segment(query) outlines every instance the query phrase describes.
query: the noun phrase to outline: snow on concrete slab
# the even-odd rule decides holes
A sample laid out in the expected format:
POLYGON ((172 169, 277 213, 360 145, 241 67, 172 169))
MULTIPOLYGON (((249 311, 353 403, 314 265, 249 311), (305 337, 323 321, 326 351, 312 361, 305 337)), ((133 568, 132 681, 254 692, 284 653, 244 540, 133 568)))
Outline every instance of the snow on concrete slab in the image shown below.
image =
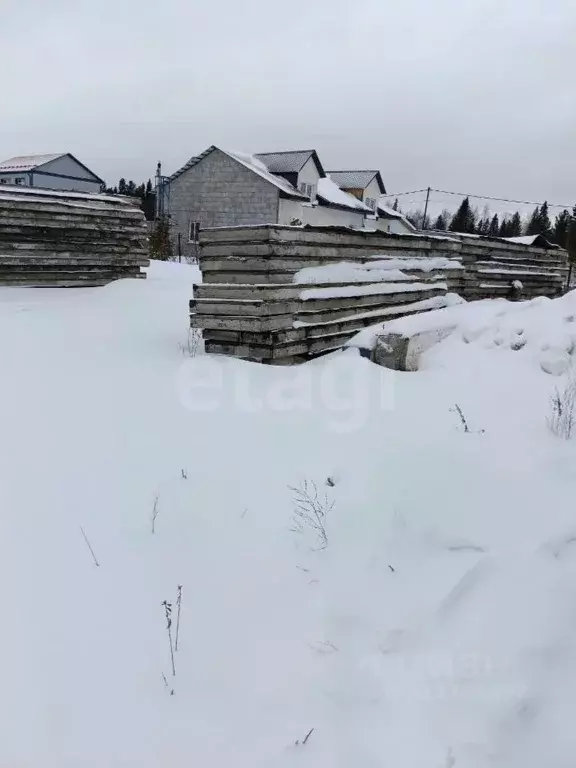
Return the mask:
POLYGON ((410 283, 404 283, 393 282, 389 283, 380 283, 360 285, 354 285, 338 286, 303 290, 299 296, 303 300, 337 298, 370 295, 374 295, 399 293, 422 292, 437 290, 447 290, 447 284, 442 282, 432 283, 422 283, 418 282, 410 283))
POLYGON ((408 276, 404 271, 429 273, 435 271, 462 269, 462 265, 458 261, 441 257, 428 258, 383 258, 381 254, 366 257, 375 260, 362 263, 344 261, 317 267, 305 267, 294 274, 293 282, 298 284, 333 283, 351 283, 372 282, 376 280, 387 281, 406 279, 408 276))
POLYGON ((465 766, 472 768, 566 768, 574 763, 573 701, 576 695, 576 559, 574 509, 576 443, 556 439, 546 427, 550 396, 567 378, 544 374, 537 358, 543 344, 566 346, 576 322, 576 296, 515 304, 497 300, 483 318, 474 308, 457 332, 425 354, 426 369, 416 373, 385 371, 349 349, 295 368, 264 366, 219 356, 187 355, 188 302, 197 269, 152 262, 146 281, 124 280, 99 289, 65 290, 0 288, 0 344, 3 352, 0 499, 0 572, 5 626, 1 636, 0 765, 31 768, 182 767, 291 768, 465 766), (320 549, 313 529, 295 527, 296 491, 306 483, 312 498, 328 504, 327 547, 320 549), (177 586, 182 584, 182 609, 173 677, 163 600, 172 604, 172 639, 177 631, 177 586), (471 429, 465 433, 454 404, 459 405, 471 429), (527 339, 524 348, 511 347, 512 336, 527 339), (98 559, 96 567, 80 525, 98 559))

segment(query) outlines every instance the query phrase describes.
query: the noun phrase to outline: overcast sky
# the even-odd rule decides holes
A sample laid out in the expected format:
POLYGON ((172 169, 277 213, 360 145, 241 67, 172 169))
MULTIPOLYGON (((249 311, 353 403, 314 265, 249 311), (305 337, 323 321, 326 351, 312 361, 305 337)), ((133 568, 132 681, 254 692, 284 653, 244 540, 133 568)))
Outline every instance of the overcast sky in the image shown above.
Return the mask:
POLYGON ((0 160, 19 154, 70 151, 110 183, 122 176, 140 181, 153 176, 158 159, 168 174, 211 144, 247 152, 316 148, 326 168, 380 168, 389 192, 432 187, 490 195, 566 203, 576 203, 576 4, 575 0, 201 0, 0 0, 0 66, 2 89, 0 160))

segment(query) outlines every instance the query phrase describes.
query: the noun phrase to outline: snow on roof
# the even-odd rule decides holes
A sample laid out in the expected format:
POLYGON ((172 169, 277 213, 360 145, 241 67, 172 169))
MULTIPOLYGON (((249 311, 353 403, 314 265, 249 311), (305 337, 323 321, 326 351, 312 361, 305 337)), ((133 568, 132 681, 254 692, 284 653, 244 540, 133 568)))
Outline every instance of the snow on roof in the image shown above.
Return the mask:
POLYGON ((214 151, 218 150, 241 164, 248 169, 275 186, 288 196, 306 200, 309 199, 301 193, 283 177, 272 174, 263 162, 253 155, 239 152, 226 150, 212 145, 201 154, 192 158, 170 177, 170 181, 174 180, 198 163, 214 151))
POLYGON ((23 172, 30 171, 47 163, 60 158, 66 155, 66 153, 57 153, 55 154, 47 154, 37 155, 19 156, 0 162, 0 173, 5 172, 23 172))
POLYGON ((270 172, 264 163, 255 156, 244 153, 221 150, 226 154, 242 164, 244 166, 275 186, 285 193, 293 197, 309 199, 301 193, 289 182, 281 176, 276 176, 270 172))
POLYGON ((343 191, 330 177, 319 179, 317 192, 318 196, 328 204, 337 205, 365 212, 370 213, 371 209, 353 196, 343 191))
POLYGON ((379 201, 377 205, 379 215, 383 218, 392 218, 400 220, 404 222, 408 227, 414 231, 416 231, 416 227, 400 212, 387 205, 385 202, 379 201))
POLYGON ((358 170, 354 171, 330 171, 328 172, 331 178, 343 189, 365 189, 379 172, 376 170, 358 170))
POLYGON ((257 153, 254 157, 264 163, 268 171, 272 173, 299 172, 308 160, 315 154, 315 150, 296 150, 292 151, 261 153, 257 153))

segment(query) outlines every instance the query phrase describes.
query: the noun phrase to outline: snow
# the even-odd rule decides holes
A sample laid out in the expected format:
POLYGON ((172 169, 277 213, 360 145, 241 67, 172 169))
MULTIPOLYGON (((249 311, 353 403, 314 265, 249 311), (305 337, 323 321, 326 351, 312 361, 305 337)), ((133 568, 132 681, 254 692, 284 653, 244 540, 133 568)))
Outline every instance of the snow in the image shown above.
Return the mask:
POLYGON ((221 151, 278 188, 294 197, 301 198, 305 200, 306 196, 302 195, 293 185, 281 176, 270 173, 264 163, 252 155, 240 152, 227 150, 221 150, 221 151))
POLYGON ((526 245, 532 245, 539 239, 540 235, 529 235, 525 236, 521 236, 506 238, 501 238, 509 242, 521 244, 526 245))
POLYGON ((84 200, 95 202, 115 202, 133 206, 134 205, 133 198, 129 198, 122 196, 118 196, 101 193, 96 194, 66 191, 60 191, 49 189, 42 189, 34 187, 29 187, 10 185, 3 186, 0 189, 3 196, 8 195, 8 199, 13 200, 15 195, 27 195, 37 197, 57 197, 84 200))
POLYGON ((441 257, 425 258, 385 258, 381 255, 374 255, 366 257, 377 260, 365 263, 349 262, 344 261, 317 267, 308 267, 300 270, 293 276, 293 282, 299 284, 356 283, 371 282, 375 280, 390 281, 404 280, 410 277, 402 270, 428 273, 436 270, 451 269, 461 269, 462 265, 457 261, 441 257))
POLYGON ((0 703, 0 765, 27 768, 189 768, 353 768, 446 768, 566 768, 575 764, 576 734, 572 723, 576 681, 576 526, 574 519, 576 443, 555 438, 546 427, 550 397, 568 374, 551 376, 540 367, 543 353, 574 355, 576 296, 511 304, 498 299, 484 317, 471 302, 452 336, 425 353, 421 372, 387 372, 348 349, 295 368, 265 366, 229 359, 186 355, 188 300, 199 273, 192 266, 152 263, 147 281, 123 280, 103 288, 67 290, 0 288, 2 442, 0 568, 4 625, 0 641, 2 696, 0 703), (335 504, 326 521, 328 546, 320 551, 310 531, 294 532, 292 490, 307 478, 335 504), (181 583, 183 595, 175 678, 172 673, 162 600, 173 601, 173 635, 176 627, 176 587, 181 583), (79 527, 83 527, 100 564, 96 567, 79 527), (470 429, 466 434, 454 404, 458 404, 470 429), (156 498, 158 511, 153 535, 150 522, 156 498))
POLYGON ((349 194, 340 189, 337 184, 328 177, 318 179, 317 192, 318 196, 330 203, 354 209, 363 211, 367 213, 371 213, 371 209, 352 195, 349 194))
POLYGON ((379 201, 377 205, 379 212, 385 216, 383 217, 398 219, 404 222, 406 226, 414 232, 418 229, 407 219, 405 215, 388 205, 384 202, 379 201))
POLYGON ((375 283, 359 285, 349 285, 309 289, 303 290, 300 294, 300 299, 305 300, 335 298, 396 293, 424 292, 434 290, 447 290, 447 284, 443 282, 427 283, 420 282, 404 283, 392 282, 390 283, 375 283))
POLYGON ((22 172, 29 171, 33 169, 65 156, 64 153, 58 153, 54 154, 32 155, 14 157, 0 162, 0 172, 22 172))

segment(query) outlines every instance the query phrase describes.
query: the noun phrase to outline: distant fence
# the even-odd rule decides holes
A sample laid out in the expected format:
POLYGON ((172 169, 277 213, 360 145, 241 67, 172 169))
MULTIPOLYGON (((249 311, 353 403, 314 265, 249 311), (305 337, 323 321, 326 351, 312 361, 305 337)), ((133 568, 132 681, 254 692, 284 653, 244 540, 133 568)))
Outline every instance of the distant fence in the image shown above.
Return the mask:
POLYGON ((363 327, 395 317, 445 305, 447 292, 457 293, 466 299, 519 295, 526 299, 535 295, 558 296, 562 291, 567 269, 565 252, 488 239, 423 235, 396 235, 356 231, 338 228, 268 226, 204 230, 201 234, 200 267, 204 284, 195 286, 191 309, 191 326, 202 329, 207 351, 274 363, 292 363, 339 347, 363 327), (340 261, 358 265, 360 274, 351 278, 347 272, 333 269, 340 261), (333 265, 332 269, 314 269, 333 265))
POLYGON ((0 284, 55 287, 99 286, 120 278, 146 276, 141 267, 148 266, 147 229, 143 212, 128 198, 115 196, 2 186, 0 190, 0 284))

